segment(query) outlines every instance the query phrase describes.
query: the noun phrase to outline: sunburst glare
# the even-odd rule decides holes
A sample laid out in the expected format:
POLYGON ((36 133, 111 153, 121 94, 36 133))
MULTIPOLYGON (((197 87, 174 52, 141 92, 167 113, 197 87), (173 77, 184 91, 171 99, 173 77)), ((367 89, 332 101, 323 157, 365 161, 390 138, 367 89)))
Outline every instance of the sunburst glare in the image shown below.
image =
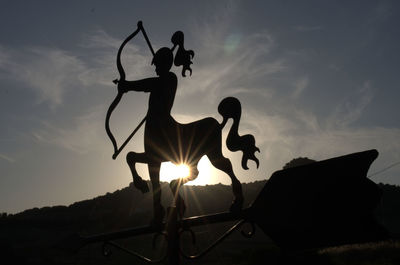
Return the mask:
MULTIPOLYGON (((179 178, 184 178, 190 176, 190 168, 184 164, 176 165, 171 162, 165 162, 161 164, 160 177, 160 181, 170 182, 172 180, 179 178)), ((192 185, 203 185, 210 184, 213 174, 211 164, 205 155, 199 162, 197 166, 199 173, 198 177, 194 180, 187 183, 187 184, 192 185)))
POLYGON ((183 164, 176 165, 171 162, 164 162, 166 163, 162 163, 160 173, 160 180, 169 182, 174 179, 188 177, 190 174, 190 169, 187 165, 183 164))

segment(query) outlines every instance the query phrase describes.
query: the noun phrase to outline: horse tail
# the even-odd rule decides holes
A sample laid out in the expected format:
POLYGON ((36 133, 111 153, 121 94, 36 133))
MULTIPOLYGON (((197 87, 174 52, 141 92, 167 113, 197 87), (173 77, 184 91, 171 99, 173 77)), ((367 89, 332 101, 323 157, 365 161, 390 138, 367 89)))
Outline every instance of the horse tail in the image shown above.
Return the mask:
POLYGON ((256 151, 260 152, 259 148, 255 146, 255 139, 253 135, 249 134, 243 135, 241 136, 238 134, 239 124, 241 116, 241 103, 237 98, 233 97, 228 97, 223 99, 220 103, 218 107, 218 112, 222 115, 223 119, 221 125, 221 130, 226 124, 229 118, 233 118, 233 123, 228 135, 226 142, 227 148, 231 151, 242 151, 243 153, 241 164, 243 169, 248 169, 247 162, 249 159, 254 161, 259 168, 259 161, 255 155, 256 151))

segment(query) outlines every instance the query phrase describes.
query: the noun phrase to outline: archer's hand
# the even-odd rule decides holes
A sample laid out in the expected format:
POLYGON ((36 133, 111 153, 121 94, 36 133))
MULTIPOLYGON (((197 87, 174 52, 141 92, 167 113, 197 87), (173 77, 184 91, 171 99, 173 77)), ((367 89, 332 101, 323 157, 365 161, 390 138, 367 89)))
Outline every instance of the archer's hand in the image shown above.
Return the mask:
POLYGON ((122 93, 126 93, 128 90, 128 82, 125 80, 119 80, 118 83, 118 92, 122 93))

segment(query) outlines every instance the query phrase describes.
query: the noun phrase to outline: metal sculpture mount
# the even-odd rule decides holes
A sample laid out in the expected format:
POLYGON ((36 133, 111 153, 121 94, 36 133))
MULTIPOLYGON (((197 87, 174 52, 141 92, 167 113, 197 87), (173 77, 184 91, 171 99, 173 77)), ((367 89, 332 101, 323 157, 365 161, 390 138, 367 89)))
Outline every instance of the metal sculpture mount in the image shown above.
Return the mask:
POLYGON ((187 70, 192 75, 191 63, 195 52, 184 49, 184 34, 178 30, 172 37, 173 48, 164 47, 154 52, 142 23, 138 21, 138 27, 122 44, 117 53, 117 67, 121 77, 113 82, 118 85, 118 93, 108 109, 106 117, 106 130, 114 148, 114 160, 142 125, 145 124, 144 145, 145 152, 137 153, 132 151, 127 154, 126 160, 132 174, 134 186, 143 193, 150 191, 147 183, 138 174, 135 167, 137 163, 147 163, 152 186, 153 198, 153 220, 150 225, 109 233, 76 238, 73 245, 80 246, 96 242, 103 242, 103 255, 109 255, 109 246, 115 247, 149 263, 161 262, 167 258, 169 264, 179 264, 181 257, 192 259, 200 258, 207 253, 245 223, 250 223, 252 230, 248 233, 241 232, 245 237, 250 237, 255 233, 256 225, 281 248, 291 250, 321 247, 349 243, 382 240, 388 237, 388 231, 374 219, 373 213, 382 195, 378 186, 365 177, 370 165, 379 154, 375 149, 274 172, 254 202, 250 207, 242 209, 244 199, 241 184, 233 171, 231 161, 222 155, 222 130, 229 119, 233 120, 226 142, 227 148, 231 151, 239 151, 243 152, 241 164, 243 169, 248 169, 248 160, 254 161, 258 169, 259 161, 254 153, 261 152, 256 145, 254 136, 249 134, 240 136, 238 132, 241 115, 241 104, 237 98, 228 97, 219 102, 218 111, 223 119, 221 123, 210 117, 187 124, 180 124, 170 115, 178 85, 178 78, 171 70, 172 65, 182 66, 182 76, 185 77, 187 70), (200 158, 206 154, 213 165, 227 174, 231 179, 234 198, 229 211, 210 215, 184 218, 185 204, 179 193, 179 188, 184 184, 196 178, 198 174, 197 165, 200 158), (110 129, 109 122, 112 113, 125 93, 131 91, 149 93, 149 104, 147 114, 136 128, 119 147, 110 129), (121 63, 121 55, 123 47, 140 32, 143 34, 153 56, 152 63, 155 67, 155 77, 132 81, 125 80, 125 73, 121 63), (184 232, 189 232, 195 243, 195 234, 191 228, 195 226, 236 220, 237 223, 205 250, 194 255, 185 254, 180 247, 180 235, 184 232), (166 255, 158 260, 152 260, 117 244, 114 240, 141 235, 154 233, 156 238, 161 235, 166 239, 168 247, 166 255), (170 208, 165 222, 165 211, 160 201, 161 195, 159 177, 161 162, 170 161, 177 164, 184 163, 190 167, 190 177, 172 180, 170 185, 175 201, 175 206, 170 208))
POLYGON ((106 116, 106 131, 114 147, 114 160, 140 127, 145 123, 144 144, 144 153, 130 152, 126 155, 126 160, 132 174, 134 186, 144 193, 149 191, 148 183, 139 176, 136 170, 136 163, 147 163, 152 186, 154 213, 153 225, 160 226, 165 215, 165 211, 160 202, 161 192, 159 178, 161 163, 170 161, 176 164, 186 164, 190 169, 190 175, 185 178, 181 178, 171 181, 170 186, 175 198, 178 211, 182 217, 185 210, 184 200, 179 195, 179 187, 187 182, 195 179, 198 175, 197 164, 204 155, 208 157, 212 165, 226 173, 231 179, 234 198, 229 211, 236 212, 241 210, 244 201, 241 183, 233 172, 232 165, 229 159, 222 155, 222 130, 231 117, 233 121, 226 143, 228 149, 232 151, 242 151, 243 155, 242 162, 242 168, 248 169, 247 164, 248 160, 253 160, 259 167, 259 162, 255 155, 256 151, 261 151, 256 147, 254 136, 248 135, 239 136, 238 132, 241 113, 241 104, 237 98, 229 97, 222 100, 218 107, 219 112, 223 118, 222 124, 210 117, 187 124, 181 124, 172 117, 171 113, 178 85, 178 78, 171 70, 173 63, 177 66, 182 66, 182 77, 188 71, 192 74, 191 64, 194 54, 193 50, 184 50, 184 34, 180 31, 175 32, 172 37, 173 48, 163 47, 154 52, 142 23, 140 21, 137 28, 122 44, 118 51, 117 58, 117 65, 120 75, 119 80, 113 80, 118 86, 118 94, 110 106, 106 116), (109 126, 109 121, 112 113, 124 94, 131 91, 149 93, 149 101, 147 115, 119 149, 109 126), (156 76, 144 79, 132 81, 125 80, 125 74, 121 62, 122 49, 127 43, 140 32, 142 32, 153 56, 152 63, 155 67, 156 76), (173 51, 178 47, 175 56, 173 51))
POLYGON ((167 221, 161 224, 162 232, 151 226, 138 227, 121 231, 78 238, 74 245, 80 247, 90 243, 103 242, 103 255, 110 255, 110 246, 128 253, 148 263, 155 263, 168 260, 168 264, 179 264, 182 258, 193 260, 201 258, 222 242, 235 231, 247 223, 251 225, 251 230, 247 232, 241 231, 243 236, 250 238, 254 235, 258 226, 278 246, 287 252, 341 245, 345 244, 378 241, 391 238, 389 232, 375 220, 373 213, 381 197, 381 192, 377 185, 366 177, 370 165, 376 158, 379 153, 375 150, 369 150, 297 167, 281 170, 273 173, 251 206, 238 212, 226 212, 180 219, 175 207, 170 208, 167 221), (201 225, 207 225, 235 220, 237 222, 212 244, 195 254, 187 254, 180 246, 180 236, 187 231, 192 237, 192 243, 196 244, 196 235, 192 228, 201 225), (156 260, 150 259, 134 251, 125 248, 116 243, 115 240, 142 235, 154 233, 153 242, 160 236, 164 237, 168 245, 167 250, 163 256, 156 260))

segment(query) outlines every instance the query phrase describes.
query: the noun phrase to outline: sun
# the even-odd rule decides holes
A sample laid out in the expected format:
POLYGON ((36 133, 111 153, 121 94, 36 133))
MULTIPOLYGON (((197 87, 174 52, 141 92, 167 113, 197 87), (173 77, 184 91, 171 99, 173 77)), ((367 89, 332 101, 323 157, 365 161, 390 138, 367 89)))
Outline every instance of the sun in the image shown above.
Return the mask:
POLYGON ((169 182, 174 179, 188 177, 190 174, 190 169, 186 164, 182 164, 176 165, 170 162, 164 162, 166 163, 162 163, 160 173, 160 180, 169 182))
MULTIPOLYGON (((165 162, 161 164, 160 176, 160 180, 163 181, 169 182, 172 180, 179 178, 184 178, 190 176, 190 167, 185 164, 176 165, 170 162, 165 162)), ((189 185, 203 185, 210 184, 214 177, 212 170, 211 165, 208 159, 204 156, 199 162, 197 166, 199 173, 198 177, 194 180, 187 183, 189 185)))

